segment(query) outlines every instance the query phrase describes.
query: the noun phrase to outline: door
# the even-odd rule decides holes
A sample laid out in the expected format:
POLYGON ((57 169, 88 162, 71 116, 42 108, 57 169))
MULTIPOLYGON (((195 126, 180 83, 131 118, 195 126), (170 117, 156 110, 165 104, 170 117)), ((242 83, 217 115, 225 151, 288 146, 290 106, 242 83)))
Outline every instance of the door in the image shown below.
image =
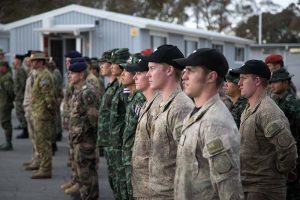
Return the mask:
POLYGON ((64 61, 63 46, 63 40, 61 39, 51 39, 50 42, 50 55, 55 61, 58 69, 60 70, 61 74, 63 74, 64 61))

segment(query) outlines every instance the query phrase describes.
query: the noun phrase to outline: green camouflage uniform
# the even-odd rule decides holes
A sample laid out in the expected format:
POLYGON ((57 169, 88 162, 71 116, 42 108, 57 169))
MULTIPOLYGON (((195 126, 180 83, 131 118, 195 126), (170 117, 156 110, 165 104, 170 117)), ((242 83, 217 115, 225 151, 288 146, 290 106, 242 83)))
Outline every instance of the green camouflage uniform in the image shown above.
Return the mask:
POLYGON ((237 99, 237 100, 232 106, 230 111, 238 128, 239 128, 240 124, 241 115, 245 108, 247 104, 247 99, 241 96, 237 99))
POLYGON ((54 93, 56 101, 56 105, 55 110, 56 111, 55 116, 55 122, 54 135, 56 137, 52 139, 56 139, 58 135, 62 134, 62 125, 60 107, 61 101, 63 97, 62 90, 63 84, 63 80, 62 76, 60 72, 56 67, 53 72, 53 76, 55 88, 54 93))
POLYGON ((122 159, 123 167, 125 170, 125 175, 120 178, 125 178, 127 189, 127 199, 133 199, 133 194, 131 178, 132 170, 131 157, 132 159, 132 150, 134 143, 135 133, 137 125, 138 118, 140 110, 146 100, 143 94, 139 91, 135 91, 135 92, 129 95, 126 109, 125 122, 125 126, 122 138, 123 142, 122 147, 122 159))
POLYGON ((51 172, 52 168, 52 146, 51 148, 53 128, 55 109, 54 83, 52 75, 47 68, 37 70, 36 78, 35 78, 32 90, 31 99, 30 110, 32 115, 33 123, 33 127, 36 138, 36 144, 37 150, 40 156, 40 164, 39 171, 44 172, 51 172))
POLYGON ((73 93, 70 108, 70 119, 69 131, 71 142, 74 146, 74 156, 75 170, 78 177, 77 182, 80 186, 81 199, 86 200, 91 200, 99 198, 99 190, 97 169, 96 164, 97 156, 95 152, 96 147, 97 133, 98 102, 97 96, 95 90, 91 85, 86 82, 80 89, 75 89, 73 93))
POLYGON ((22 128, 26 128, 27 126, 27 122, 25 116, 25 112, 23 106, 24 96, 25 88, 26 84, 27 74, 26 70, 22 67, 20 65, 20 68, 16 69, 15 73, 14 82, 15 101, 15 104, 16 114, 22 128))
POLYGON ((110 112, 112 101, 112 99, 116 92, 119 86, 117 79, 115 79, 115 80, 107 85, 107 86, 100 102, 99 112, 98 123, 98 137, 97 141, 99 146, 103 146, 104 148, 104 154, 106 158, 107 162, 108 170, 108 175, 109 183, 115 195, 117 191, 116 186, 117 185, 114 185, 116 177, 116 173, 114 168, 113 167, 112 162, 113 156, 109 154, 112 151, 109 151, 111 148, 109 144, 110 131, 109 130, 110 116, 110 112))
MULTIPOLYGON (((300 99, 296 96, 291 87, 289 89, 285 90, 282 94, 278 95, 273 93, 271 96, 272 98, 284 113, 288 119, 290 126, 290 130, 296 141, 297 148, 297 152, 300 152, 300 99)), ((300 190, 299 181, 300 171, 299 158, 297 161, 296 171, 297 178, 294 176, 289 176, 287 191, 287 200, 296 200, 300 199, 300 195, 299 188, 300 190)), ((281 68, 281 69, 274 71, 271 78, 270 82, 274 82, 287 80, 291 80, 292 74, 291 76, 285 68, 281 68)))
POLYGON ((129 91, 124 91, 124 87, 119 83, 118 89, 117 89, 115 94, 112 100, 110 116, 110 135, 109 139, 110 147, 108 154, 112 156, 111 163, 112 167, 116 172, 116 177, 114 181, 117 181, 113 184, 116 188, 117 192, 115 195, 115 199, 122 199, 126 198, 126 181, 121 183, 121 177, 125 175, 124 173, 124 169, 122 165, 122 135, 124 131, 125 123, 125 118, 126 108, 129 91))
POLYGON ((11 113, 14 106, 13 103, 15 97, 13 87, 13 80, 10 72, 7 72, 3 74, 0 74, 0 119, 1 125, 5 135, 7 143, 11 144, 12 134, 12 133, 11 113))

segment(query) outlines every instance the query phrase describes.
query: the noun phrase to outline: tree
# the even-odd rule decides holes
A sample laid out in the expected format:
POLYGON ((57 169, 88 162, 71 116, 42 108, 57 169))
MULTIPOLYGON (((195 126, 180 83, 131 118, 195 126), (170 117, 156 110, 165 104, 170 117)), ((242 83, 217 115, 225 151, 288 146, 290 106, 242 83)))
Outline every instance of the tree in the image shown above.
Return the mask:
MULTIPOLYGON (((290 4, 287 8, 283 10, 279 13, 273 14, 269 12, 262 14, 263 23, 262 30, 262 38, 264 43, 300 43, 299 31, 300 33, 300 16, 295 14, 300 10, 295 4, 290 4)), ((258 41, 257 34, 258 36, 258 15, 251 16, 247 21, 239 24, 235 31, 237 36, 244 37, 253 40, 258 41)))

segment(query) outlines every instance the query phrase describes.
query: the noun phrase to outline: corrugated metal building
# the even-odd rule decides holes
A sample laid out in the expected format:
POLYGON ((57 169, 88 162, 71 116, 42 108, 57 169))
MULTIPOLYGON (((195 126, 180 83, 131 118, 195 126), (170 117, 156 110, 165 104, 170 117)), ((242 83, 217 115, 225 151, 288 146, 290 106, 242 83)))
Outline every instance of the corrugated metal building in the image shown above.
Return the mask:
MULTIPOLYGON (((5 26, 2 24, 0 24, 0 50, 1 48, 4 52, 8 52, 10 51, 9 46, 9 32, 4 30, 5 26)), ((6 55, 7 59, 9 59, 9 53, 4 54, 6 55)))
POLYGON ((216 48, 223 52, 227 58, 232 68, 239 67, 245 60, 249 59, 250 44, 255 42, 241 38, 204 30, 189 28, 184 26, 122 14, 105 11, 77 5, 71 5, 34 16, 5 25, 4 29, 10 32, 9 49, 11 53, 23 53, 30 49, 35 49, 45 51, 57 60, 59 65, 63 70, 63 55, 70 50, 75 49, 90 57, 98 57, 105 51, 113 48, 128 47, 132 53, 138 52, 146 48, 156 48, 162 44, 171 44, 176 45, 187 55, 197 48, 210 47, 216 48))
POLYGON ((279 54, 283 56, 284 60, 285 67, 287 68, 290 73, 295 75, 292 79, 298 90, 300 90, 300 44, 261 44, 263 45, 256 44, 252 44, 251 47, 250 58, 256 59, 260 59, 264 60, 268 55, 273 54, 279 54))

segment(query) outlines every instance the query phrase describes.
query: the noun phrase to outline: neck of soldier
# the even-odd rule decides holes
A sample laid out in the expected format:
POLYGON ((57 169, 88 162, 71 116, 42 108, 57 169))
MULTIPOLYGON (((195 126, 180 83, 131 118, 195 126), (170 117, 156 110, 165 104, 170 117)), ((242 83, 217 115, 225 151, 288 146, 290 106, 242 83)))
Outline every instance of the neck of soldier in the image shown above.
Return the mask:
POLYGON ((153 98, 154 94, 155 96, 155 91, 153 90, 149 87, 147 89, 142 92, 148 102, 149 101, 153 98))
POLYGON ((171 94, 179 87, 180 87, 180 82, 174 79, 172 79, 170 80, 165 82, 165 84, 163 88, 159 90, 160 93, 163 99, 163 101, 164 101, 168 100, 171 94))
POLYGON ((40 65, 36 70, 38 72, 40 72, 44 70, 45 68, 45 66, 44 65, 40 65))
POLYGON ((112 76, 106 76, 110 84, 111 83, 115 80, 115 78, 117 77, 110 75, 112 76))
POLYGON ((195 97, 194 98, 195 106, 199 108, 201 107, 214 96, 219 93, 219 89, 216 87, 212 85, 207 85, 204 89, 199 96, 195 97))
POLYGON ((126 86, 129 90, 132 95, 136 90, 136 85, 135 84, 131 84, 126 86))
POLYGON ((85 83, 85 79, 81 79, 78 83, 73 86, 78 90, 82 88, 82 87, 85 83))
POLYGON ((121 75, 116 77, 119 83, 121 84, 121 75))
POLYGON ((248 98, 248 102, 250 106, 250 108, 254 106, 255 106, 255 105, 265 93, 266 91, 266 89, 261 86, 257 88, 255 92, 252 96, 248 98))
POLYGON ((241 96, 240 92, 236 92, 236 93, 230 96, 230 98, 233 104, 235 104, 240 96, 241 96))

